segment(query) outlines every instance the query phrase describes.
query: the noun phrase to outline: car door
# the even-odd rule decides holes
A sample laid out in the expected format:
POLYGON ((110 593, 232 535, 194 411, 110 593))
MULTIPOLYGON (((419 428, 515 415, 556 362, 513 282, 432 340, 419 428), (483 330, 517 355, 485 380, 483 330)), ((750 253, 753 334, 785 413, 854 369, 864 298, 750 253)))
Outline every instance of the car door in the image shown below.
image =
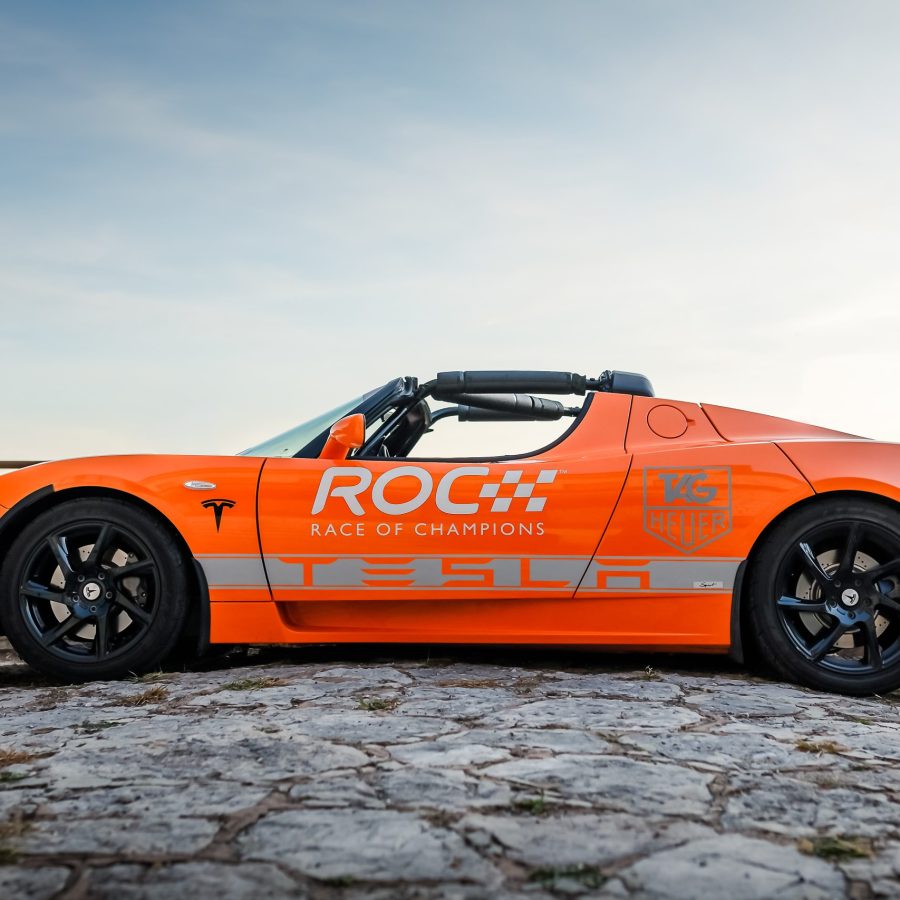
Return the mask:
POLYGON ((622 489, 629 465, 624 443, 631 397, 610 394, 594 396, 571 430, 553 446, 528 457, 481 460, 352 459, 346 460, 268 459, 263 470, 259 493, 260 545, 275 601, 342 601, 507 598, 571 598, 590 563, 622 489))

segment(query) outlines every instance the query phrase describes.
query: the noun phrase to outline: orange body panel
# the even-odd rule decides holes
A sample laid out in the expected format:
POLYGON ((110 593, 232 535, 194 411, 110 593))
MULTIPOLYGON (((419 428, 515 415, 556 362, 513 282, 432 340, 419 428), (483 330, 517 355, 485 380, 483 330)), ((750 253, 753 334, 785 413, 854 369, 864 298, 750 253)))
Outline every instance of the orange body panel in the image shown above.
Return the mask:
POLYGON ((136 455, 70 460, 40 464, 0 477, 0 504, 9 508, 21 499, 49 485, 57 492, 102 488, 137 498, 157 510, 178 530, 193 556, 199 559, 209 555, 242 555, 257 562, 256 567, 261 576, 246 587, 223 586, 211 589, 211 599, 271 600, 259 558, 256 512, 256 489, 264 460, 246 457, 227 457, 136 455), (232 502, 217 530, 214 512, 201 504, 211 499, 226 499, 232 502), (202 491, 187 489, 184 483, 197 480, 214 484, 215 489, 202 491))
POLYGON ((844 491, 865 492, 885 497, 900 503, 900 473, 897 466, 900 461, 900 445, 861 440, 835 440, 831 441, 779 441, 778 445, 803 473, 817 493, 844 491))
POLYGON ((771 416, 703 403, 702 408, 718 432, 725 439, 732 442, 748 442, 805 439, 854 438, 845 433, 771 416))
POLYGON ((212 641, 229 643, 373 641, 570 644, 720 650, 729 648, 732 592, 738 567, 773 518, 818 491, 868 491, 900 502, 900 447, 845 439, 832 432, 749 413, 669 400, 598 392, 572 430, 558 443, 529 457, 488 460, 346 459, 265 459, 249 457, 124 456, 48 463, 0 477, 0 525, 16 503, 48 485, 58 492, 98 489, 134 497, 159 511, 176 528, 206 573, 210 588, 212 641))

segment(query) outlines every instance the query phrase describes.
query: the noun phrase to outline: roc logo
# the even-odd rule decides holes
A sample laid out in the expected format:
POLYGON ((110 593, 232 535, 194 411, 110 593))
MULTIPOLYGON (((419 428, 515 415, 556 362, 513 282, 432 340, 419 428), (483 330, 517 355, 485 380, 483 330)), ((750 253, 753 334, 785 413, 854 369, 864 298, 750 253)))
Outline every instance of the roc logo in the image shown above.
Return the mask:
POLYGON ((731 531, 731 467, 706 467, 702 468, 648 468, 644 470, 644 530, 684 553, 691 553, 719 538, 731 531))
POLYGON ((547 500, 543 490, 555 481, 558 470, 541 470, 527 474, 523 469, 505 471, 499 481, 488 480, 492 473, 488 466, 461 466, 449 470, 436 481, 429 471, 418 466, 405 465, 387 470, 375 478, 372 471, 364 467, 346 466, 329 468, 322 474, 312 508, 312 515, 320 514, 331 497, 341 499, 355 517, 367 514, 360 497, 384 515, 399 516, 418 510, 432 497, 439 512, 454 515, 474 515, 482 512, 482 500, 490 500, 490 513, 508 513, 515 503, 515 511, 542 513, 547 500), (405 490, 410 493, 399 500, 389 501, 386 496, 386 489, 393 481, 406 479, 405 490), (460 501, 467 490, 469 503, 460 501), (471 496, 477 486, 478 492, 475 502, 471 496), (335 484, 342 479, 355 483, 335 484))

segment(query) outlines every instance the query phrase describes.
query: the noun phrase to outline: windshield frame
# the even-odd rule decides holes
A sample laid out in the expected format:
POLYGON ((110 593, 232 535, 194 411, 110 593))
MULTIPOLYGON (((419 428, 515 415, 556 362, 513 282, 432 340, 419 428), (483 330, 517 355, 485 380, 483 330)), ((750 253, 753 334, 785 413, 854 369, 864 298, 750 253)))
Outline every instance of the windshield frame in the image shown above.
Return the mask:
POLYGON ((291 456, 272 456, 262 451, 284 438, 328 414, 324 413, 240 452, 239 456, 270 458, 317 458, 324 446, 331 428, 340 419, 350 415, 361 413, 365 416, 367 425, 403 398, 411 398, 414 394, 417 386, 414 379, 397 378, 359 397, 355 405, 348 408, 346 403, 339 405, 329 412, 336 413, 336 417, 291 456))

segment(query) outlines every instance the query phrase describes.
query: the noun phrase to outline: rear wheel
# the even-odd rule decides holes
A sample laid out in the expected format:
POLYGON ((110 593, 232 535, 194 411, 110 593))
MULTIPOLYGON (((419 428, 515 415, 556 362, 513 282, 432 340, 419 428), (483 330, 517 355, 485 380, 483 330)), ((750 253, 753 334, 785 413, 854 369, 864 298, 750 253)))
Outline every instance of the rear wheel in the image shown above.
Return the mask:
POLYGON ((801 509, 781 522, 764 542, 755 561, 750 582, 750 616, 756 642, 765 661, 786 678, 817 688, 855 695, 889 692, 900 687, 900 517, 895 511, 876 502, 851 499, 826 499, 801 509))
POLYGON ((188 601, 188 585, 184 560, 168 528, 150 514, 123 501, 108 499, 86 499, 67 502, 42 514, 26 527, 11 549, 0 573, 0 620, 12 645, 27 663, 49 675, 75 681, 117 677, 155 667, 177 641, 185 621, 188 601))

